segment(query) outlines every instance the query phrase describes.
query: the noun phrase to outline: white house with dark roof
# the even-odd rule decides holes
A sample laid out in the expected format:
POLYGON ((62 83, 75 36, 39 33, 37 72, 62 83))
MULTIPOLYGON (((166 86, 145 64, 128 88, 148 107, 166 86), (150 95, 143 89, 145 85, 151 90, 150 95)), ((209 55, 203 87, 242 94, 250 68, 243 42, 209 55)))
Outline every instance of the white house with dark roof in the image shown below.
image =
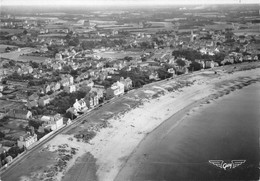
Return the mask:
POLYGON ((23 148, 23 147, 28 148, 32 145, 37 141, 37 135, 35 134, 25 133, 27 134, 22 135, 17 142, 18 147, 23 148))
POLYGON ((118 81, 116 82, 109 87, 106 91, 106 97, 109 99, 114 97, 120 95, 124 94, 124 84, 123 84, 118 81))
POLYGON ((39 132, 44 132, 44 128, 45 130, 49 126, 52 131, 60 128, 64 125, 63 119, 64 119, 60 114, 56 114, 53 116, 43 116, 39 119, 44 122, 38 129, 39 132))
POLYGON ((81 111, 85 108, 87 107, 86 102, 85 103, 84 99, 79 99, 81 100, 76 99, 75 104, 74 102, 73 106, 77 112, 81 111))

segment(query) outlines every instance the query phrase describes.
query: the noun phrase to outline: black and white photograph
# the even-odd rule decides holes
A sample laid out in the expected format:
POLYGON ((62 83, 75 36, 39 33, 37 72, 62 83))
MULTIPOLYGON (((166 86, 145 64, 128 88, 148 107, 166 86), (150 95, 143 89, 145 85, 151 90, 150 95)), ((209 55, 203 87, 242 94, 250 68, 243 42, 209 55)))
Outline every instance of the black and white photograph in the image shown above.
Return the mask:
POLYGON ((260 0, 0 0, 0 181, 256 181, 260 180, 260 143, 260 0))

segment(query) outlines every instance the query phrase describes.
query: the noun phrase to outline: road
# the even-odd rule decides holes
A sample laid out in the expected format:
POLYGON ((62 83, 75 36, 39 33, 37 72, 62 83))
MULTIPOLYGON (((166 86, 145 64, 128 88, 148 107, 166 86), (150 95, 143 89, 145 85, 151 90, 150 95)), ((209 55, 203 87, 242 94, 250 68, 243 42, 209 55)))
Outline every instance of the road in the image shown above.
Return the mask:
POLYGON ((52 139, 59 134, 64 133, 68 131, 73 128, 77 127, 79 125, 85 120, 92 116, 93 115, 97 114, 97 110, 102 112, 103 111, 104 111, 110 106, 116 102, 120 102, 123 99, 127 97, 133 97, 142 91, 147 90, 149 90, 154 86, 163 84, 165 82, 173 83, 183 78, 188 77, 191 75, 196 75, 201 73, 204 71, 199 71, 201 72, 195 72, 192 74, 188 74, 176 77, 174 79, 168 80, 164 80, 152 83, 144 86, 138 89, 135 89, 119 97, 116 97, 99 105, 99 106, 88 111, 81 115, 77 118, 69 125, 62 128, 58 130, 52 135, 45 140, 40 143, 26 152, 27 153, 14 162, 1 173, 2 177, 7 177, 11 172, 15 170, 18 165, 29 157, 31 153, 35 151, 39 151, 43 145, 50 141, 52 139))
POLYGON ((99 109, 104 109, 112 104, 116 101, 120 101, 125 96, 121 96, 113 99, 108 102, 108 101, 101 104, 98 106, 102 105, 102 107, 97 107, 92 109, 94 110, 91 110, 81 115, 72 122, 73 123, 69 125, 62 128, 58 130, 53 134, 45 140, 40 143, 29 150, 26 151, 25 155, 24 155, 14 162, 9 166, 5 169, 0 172, 1 176, 3 177, 7 177, 9 174, 10 173, 15 170, 18 165, 25 160, 30 157, 30 154, 35 151, 39 151, 43 145, 50 141, 52 139, 59 134, 64 133, 73 128, 78 126, 79 125, 90 116, 91 116, 94 114, 96 114, 96 110, 99 109))

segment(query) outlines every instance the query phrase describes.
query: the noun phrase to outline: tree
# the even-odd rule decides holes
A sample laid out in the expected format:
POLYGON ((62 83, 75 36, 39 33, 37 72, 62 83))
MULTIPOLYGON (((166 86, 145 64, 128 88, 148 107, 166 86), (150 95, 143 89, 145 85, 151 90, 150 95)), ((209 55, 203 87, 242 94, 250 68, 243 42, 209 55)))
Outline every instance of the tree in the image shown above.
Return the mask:
POLYGON ((165 79, 171 77, 171 75, 172 74, 168 73, 168 71, 162 68, 161 68, 157 70, 159 78, 161 79, 165 79))
POLYGON ((8 154, 14 158, 20 153, 23 152, 23 149, 21 149, 17 146, 13 146, 15 147, 11 147, 8 151, 8 154))
POLYGON ((25 29, 23 32, 24 35, 27 35, 28 33, 27 29, 26 31, 25 29))
POLYGON ((80 42, 78 38, 76 37, 74 38, 69 40, 69 41, 68 45, 71 46, 78 46, 80 42))
POLYGON ((76 116, 70 112, 66 112, 65 115, 66 118, 70 118, 72 120, 76 118, 78 116, 76 116))
POLYGON ((0 139, 4 138, 5 136, 5 134, 1 132, 0 133, 0 139))
POLYGON ((240 48, 238 47, 236 47, 235 52, 239 52, 240 50, 240 48))
POLYGON ((190 64, 189 69, 191 71, 197 71, 201 69, 201 67, 200 63, 194 61, 190 64))
POLYGON ((216 45, 219 46, 222 44, 219 42, 217 42, 216 45))
POLYGON ((5 51, 8 52, 10 52, 12 49, 10 47, 6 47, 5 51))
POLYGON ((70 75, 73 75, 71 76, 76 77, 78 75, 78 71, 76 70, 71 70, 70 75))
POLYGON ((41 121, 29 120, 29 126, 31 126, 35 128, 36 129, 37 129, 44 123, 41 121))
POLYGON ((39 68, 39 63, 31 61, 30 60, 30 65, 34 68, 39 68))
POLYGON ((149 42, 141 42, 140 44, 141 48, 145 49, 150 48, 152 47, 150 46, 149 42))
POLYGON ((176 62, 178 66, 184 67, 186 64, 186 62, 180 59, 177 59, 176 62))
POLYGON ((133 57, 132 57, 127 56, 123 58, 128 61, 129 61, 133 60, 133 57))
POLYGON ((70 66, 65 65, 64 67, 63 65, 63 70, 66 72, 70 72, 72 69, 72 67, 70 66))
POLYGON ((141 58, 142 62, 148 61, 147 60, 147 58, 145 57, 143 57, 141 58))
POLYGON ((10 66, 15 66, 16 64, 14 60, 10 60, 12 61, 9 61, 10 66))
POLYGON ((50 95, 54 93, 53 89, 52 91, 51 89, 50 91, 46 93, 49 95, 50 95))
POLYGON ((95 47, 95 42, 93 41, 83 41, 81 44, 81 45, 84 50, 89 49, 91 49, 95 47))
POLYGON ((221 53, 215 54, 214 59, 214 61, 219 63, 219 64, 223 61, 225 57, 225 53, 219 52, 221 53))
POLYGON ((184 58, 192 61, 196 59, 201 59, 202 57, 200 53, 201 52, 199 52, 195 50, 176 50, 172 52, 172 55, 176 57, 184 57, 184 58))

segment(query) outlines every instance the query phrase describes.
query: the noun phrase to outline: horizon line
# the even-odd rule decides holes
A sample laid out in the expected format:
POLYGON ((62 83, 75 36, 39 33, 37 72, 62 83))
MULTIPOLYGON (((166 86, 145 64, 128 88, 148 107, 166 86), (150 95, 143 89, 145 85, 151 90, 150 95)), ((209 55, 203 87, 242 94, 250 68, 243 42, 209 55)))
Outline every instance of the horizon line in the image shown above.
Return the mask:
POLYGON ((54 6, 91 6, 89 7, 98 6, 163 6, 172 5, 170 6, 179 5, 232 5, 240 5, 238 4, 245 5, 256 4, 260 5, 260 0, 218 0, 217 2, 214 0, 198 0, 200 1, 194 0, 159 0, 161 1, 155 0, 144 0, 140 1, 134 0, 94 0, 96 1, 88 0, 43 0, 45 1, 39 0, 0 0, 0 6, 54 6))
POLYGON ((125 6, 123 7, 132 6, 169 6, 193 6, 195 5, 200 6, 205 5, 203 6, 212 5, 260 5, 259 3, 200 3, 190 3, 178 4, 172 3, 166 4, 168 3, 162 4, 163 3, 153 4, 128 4, 122 3, 124 4, 30 4, 32 5, 28 4, 3 4, 5 5, 0 4, 0 7, 13 7, 17 6, 30 7, 48 7, 50 6, 55 7, 59 6, 60 7, 67 7, 71 6, 76 7, 76 6, 93 7, 100 7, 105 6, 116 7, 125 6))

